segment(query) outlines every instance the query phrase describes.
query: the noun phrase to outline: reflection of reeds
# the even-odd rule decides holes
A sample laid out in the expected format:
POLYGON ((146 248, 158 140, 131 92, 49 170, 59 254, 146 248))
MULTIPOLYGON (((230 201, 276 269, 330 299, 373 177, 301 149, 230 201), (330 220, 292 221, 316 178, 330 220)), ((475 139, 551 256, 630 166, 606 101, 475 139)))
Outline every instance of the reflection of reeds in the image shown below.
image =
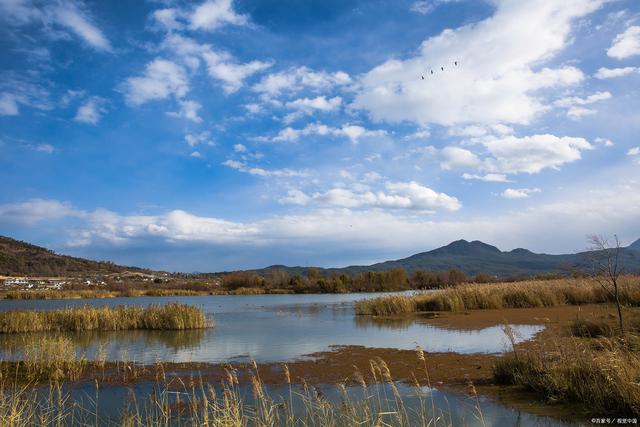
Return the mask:
MULTIPOLYGON (((283 372, 289 394, 282 396, 270 392, 261 380, 258 367, 254 362, 248 380, 250 396, 245 395, 239 383, 237 374, 233 368, 227 368, 227 377, 217 387, 198 378, 185 379, 165 375, 162 363, 155 364, 156 381, 152 391, 146 399, 132 393, 126 400, 119 416, 99 414, 99 388, 96 384, 96 399, 76 401, 69 392, 64 390, 62 379, 55 377, 46 390, 18 386, 11 376, 3 375, 0 384, 0 425, 22 426, 31 425, 65 425, 69 424, 96 425, 151 426, 186 425, 231 427, 252 425, 259 426, 349 426, 353 425, 374 426, 388 425, 401 426, 417 425, 428 426, 452 426, 451 416, 440 410, 436 412, 433 394, 425 395, 425 387, 416 381, 414 390, 419 399, 417 404, 408 404, 393 380, 386 364, 382 359, 371 360, 374 379, 368 384, 361 372, 355 374, 362 396, 338 383, 339 399, 330 399, 319 389, 308 384, 294 388, 287 367, 283 372)), ((122 375, 136 375, 136 365, 128 365, 131 371, 122 368, 122 375)))
MULTIPOLYGON (((459 311, 475 309, 490 309, 546 307, 570 304, 575 305, 594 303, 613 303, 611 295, 596 281, 587 279, 561 279, 557 280, 491 284, 470 284, 412 296, 388 296, 358 301, 355 306, 356 314, 386 316, 426 311, 459 311)), ((626 276, 621 279, 621 302, 626 305, 640 305, 640 276, 626 276)))
POLYGON ((47 311, 25 310, 14 310, 0 313, 0 333, 15 333, 61 331, 109 331, 139 329, 168 330, 196 329, 210 327, 212 323, 205 315, 201 308, 177 303, 169 303, 162 306, 153 305, 146 307, 137 306, 97 307, 88 306, 47 311))
POLYGON ((402 330, 406 330, 413 324, 416 319, 412 317, 379 317, 359 316, 355 316, 354 321, 356 326, 363 329, 370 328, 402 330))

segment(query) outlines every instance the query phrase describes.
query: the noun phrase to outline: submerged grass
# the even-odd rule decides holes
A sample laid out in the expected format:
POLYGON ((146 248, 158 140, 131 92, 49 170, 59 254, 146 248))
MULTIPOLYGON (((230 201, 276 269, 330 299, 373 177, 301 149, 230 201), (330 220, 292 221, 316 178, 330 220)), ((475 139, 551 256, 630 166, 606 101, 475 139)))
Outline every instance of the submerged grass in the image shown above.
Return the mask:
POLYGON ((108 331, 137 329, 170 330, 196 329, 210 327, 212 323, 206 316, 201 308, 179 303, 169 303, 165 305, 137 306, 96 307, 88 306, 47 311, 25 310, 13 310, 0 313, 0 332, 5 334, 35 332, 86 331, 108 331))
MULTIPOLYGON (((422 293, 411 296, 388 296, 358 301, 355 307, 357 314, 383 316, 398 315, 428 311, 459 311, 481 309, 526 308, 613 302, 611 295, 594 280, 588 279, 567 279, 490 284, 469 284, 428 293, 422 293)), ((621 292, 620 298, 623 305, 640 306, 640 276, 626 276, 620 279, 621 292)))

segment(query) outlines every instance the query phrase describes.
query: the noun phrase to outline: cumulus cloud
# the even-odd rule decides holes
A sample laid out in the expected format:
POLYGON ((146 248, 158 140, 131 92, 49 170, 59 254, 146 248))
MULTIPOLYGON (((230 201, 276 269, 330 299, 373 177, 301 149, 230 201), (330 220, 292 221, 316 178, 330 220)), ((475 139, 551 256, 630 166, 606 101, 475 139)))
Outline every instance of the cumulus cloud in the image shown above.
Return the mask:
POLYGON ((328 112, 338 110, 342 104, 342 98, 338 96, 328 99, 324 96, 320 96, 313 98, 300 98, 286 103, 287 108, 295 110, 295 112, 288 114, 285 118, 285 122, 290 122, 305 115, 310 115, 317 111, 328 112))
POLYGON ((281 178, 294 177, 305 177, 309 175, 308 171, 293 170, 288 168, 280 169, 264 169, 260 167, 253 167, 244 162, 230 159, 229 159, 221 163, 228 167, 250 175, 265 177, 277 177, 281 178))
MULTIPOLYGON (((548 134, 537 135, 527 136, 520 138, 512 135, 501 137, 492 136, 481 140, 480 144, 486 149, 486 156, 481 158, 474 153, 467 149, 458 147, 446 147, 441 151, 442 158, 441 165, 442 169, 476 169, 491 173, 495 176, 523 173, 534 174, 548 168, 559 168, 561 165, 579 160, 583 151, 594 148, 585 138, 569 137, 559 137, 548 134)), ((475 177, 469 173, 468 178, 475 177)))
POLYGON ((244 25, 249 21, 246 16, 237 14, 234 10, 231 0, 208 0, 199 5, 193 10, 189 16, 190 27, 193 29, 208 30, 213 30, 225 24, 244 25))
POLYGON ((222 84, 223 90, 227 93, 231 93, 235 92, 241 88, 245 80, 254 74, 266 69, 270 67, 273 63, 255 60, 245 63, 238 63, 234 57, 227 52, 214 50, 212 46, 208 44, 200 44, 192 39, 176 34, 169 34, 162 43, 161 47, 177 56, 186 66, 193 70, 197 70, 202 62, 204 62, 209 76, 222 84))
POLYGON ((188 79, 185 71, 183 67, 171 61, 165 59, 157 58, 147 64, 144 72, 142 76, 128 78, 124 84, 125 98, 128 104, 136 106, 151 101, 165 99, 171 96, 179 99, 185 96, 189 89, 188 79))
POLYGON ((194 147, 201 144, 211 146, 216 145, 212 138, 210 132, 206 131, 196 134, 185 134, 185 141, 190 147, 194 147))
POLYGON ((236 144, 234 144, 233 148, 235 152, 242 153, 246 152, 247 150, 246 146, 242 144, 238 143, 236 144))
POLYGON ((277 96, 284 92, 291 93, 299 92, 305 89, 314 90, 327 90, 332 88, 346 85, 352 82, 351 78, 347 73, 340 71, 331 73, 324 71, 315 71, 303 66, 291 68, 287 70, 267 75, 259 82, 253 86, 253 90, 271 97, 277 96))
POLYGON ((458 147, 449 146, 444 148, 441 152, 442 160, 440 164, 441 168, 446 170, 464 168, 474 168, 481 164, 480 160, 472 151, 458 147))
POLYGON ((640 54, 640 26, 629 26, 624 32, 617 35, 613 41, 611 46, 607 51, 607 56, 617 59, 625 59, 629 57, 635 56, 640 54))
POLYGON ((636 147, 634 147, 628 150, 627 155, 632 156, 639 156, 640 154, 640 146, 636 147))
POLYGON ((599 79, 606 79, 620 77, 635 73, 640 73, 640 67, 629 67, 615 68, 611 69, 609 68, 603 67, 598 69, 598 70, 594 76, 599 79))
POLYGON ((337 207, 352 208, 377 208, 406 209, 422 211, 433 211, 440 210, 455 211, 460 209, 462 205, 458 199, 443 193, 439 193, 414 181, 409 182, 386 182, 384 191, 367 191, 359 192, 344 188, 334 188, 324 192, 318 192, 308 195, 299 190, 293 190, 288 192, 287 196, 280 199, 282 203, 305 205, 312 203, 337 207))
POLYGON ((610 99, 612 97, 611 93, 607 91, 597 92, 584 98, 575 96, 571 97, 565 97, 555 101, 554 104, 559 107, 567 109, 567 116, 572 119, 578 119, 587 115, 595 114, 597 111, 593 109, 587 108, 585 106, 601 101, 610 99))
POLYGON ((332 127, 319 123, 311 123, 300 129, 295 129, 291 127, 287 127, 282 130, 274 137, 269 139, 274 142, 291 142, 299 140, 301 137, 313 135, 322 136, 347 137, 351 142, 356 143, 362 138, 366 137, 381 136, 387 133, 382 130, 369 130, 359 125, 346 124, 341 127, 332 127))
POLYGON ((107 110, 105 106, 106 102, 106 99, 95 96, 91 97, 78 108, 76 115, 73 120, 83 123, 91 124, 96 125, 100 120, 107 110))
POLYGON ((394 122, 409 121, 424 125, 434 123, 443 125, 511 123, 528 124, 538 115, 547 110, 548 106, 540 90, 547 88, 562 88, 577 84, 584 79, 583 72, 572 66, 544 67, 545 62, 563 49, 568 43, 573 21, 599 8, 603 0, 570 0, 559 2, 536 0, 521 2, 498 0, 494 15, 480 22, 445 31, 424 41, 417 56, 405 60, 391 59, 369 71, 360 80, 353 106, 367 111, 373 119, 394 122))
MULTIPOLYGON (((570 198, 563 194, 557 201, 547 201, 514 211, 475 216, 471 218, 446 218, 426 217, 407 211, 407 215, 382 209, 321 208, 297 214, 274 215, 255 221, 232 221, 215 217, 200 216, 181 210, 172 210, 156 215, 123 215, 101 209, 85 214, 80 212, 82 223, 69 230, 72 244, 89 245, 102 241, 118 245, 128 244, 162 246, 167 250, 176 251, 187 244, 200 242, 215 245, 224 245, 227 251, 237 250, 245 259, 250 255, 269 253, 268 263, 289 262, 283 251, 287 248, 313 248, 316 262, 339 246, 352 251, 364 251, 377 248, 375 256, 379 259, 388 259, 391 252, 409 254, 439 246, 462 237, 470 240, 477 239, 496 244, 505 249, 525 246, 533 250, 556 253, 574 251, 585 243, 584 235, 594 232, 617 232, 624 240, 635 241, 640 231, 637 220, 640 215, 640 195, 635 184, 608 183, 603 189, 589 185, 571 188, 570 198), (609 209, 601 209, 604 203, 609 209)), ((0 205, 0 221, 19 221, 22 225, 28 222, 79 214, 70 205, 50 200, 51 205, 37 204, 32 202, 0 205)), ((238 264, 212 265, 207 259, 200 269, 227 268, 239 268, 238 264)), ((172 267, 180 270, 180 260, 172 267)))
POLYGON ((502 197, 509 199, 522 199, 530 197, 531 194, 541 192, 540 188, 524 188, 516 189, 508 188, 501 193, 502 197))
POLYGON ((181 110, 173 112, 168 112, 167 115, 174 117, 184 118, 191 121, 195 123, 200 123, 204 120, 198 115, 198 111, 202 108, 201 104, 196 101, 186 100, 178 102, 181 110))
POLYGON ((71 216, 77 217, 85 214, 81 211, 74 209, 70 203, 66 202, 61 202, 56 200, 36 198, 23 202, 0 204, 0 223, 23 225, 33 225, 42 221, 59 219, 71 216))

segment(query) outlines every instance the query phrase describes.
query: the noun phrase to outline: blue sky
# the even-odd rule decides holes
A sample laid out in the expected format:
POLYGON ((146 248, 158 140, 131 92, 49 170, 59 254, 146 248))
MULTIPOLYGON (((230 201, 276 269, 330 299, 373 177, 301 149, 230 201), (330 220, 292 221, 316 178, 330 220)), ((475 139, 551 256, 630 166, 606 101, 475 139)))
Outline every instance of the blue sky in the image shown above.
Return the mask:
POLYGON ((520 247, 551 254, 585 249, 589 233, 616 234, 627 244, 640 236, 640 3, 636 0, 351 1, 241 0, 107 2, 0 0, 0 233, 46 246, 59 252, 169 270, 202 271, 260 267, 272 264, 339 266, 403 257, 460 239, 479 239, 507 250, 520 247))

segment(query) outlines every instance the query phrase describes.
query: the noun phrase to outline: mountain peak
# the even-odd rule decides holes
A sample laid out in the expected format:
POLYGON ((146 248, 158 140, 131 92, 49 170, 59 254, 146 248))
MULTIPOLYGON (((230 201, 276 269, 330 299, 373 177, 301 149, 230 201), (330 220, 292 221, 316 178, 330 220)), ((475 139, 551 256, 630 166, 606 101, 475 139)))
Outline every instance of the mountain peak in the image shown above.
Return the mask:
POLYGON ((637 240, 629 245, 629 248, 640 251, 640 239, 637 240))
POLYGON ((468 254, 482 252, 487 252, 500 253, 501 251, 496 247, 477 240, 470 242, 462 239, 453 242, 441 248, 435 250, 449 253, 454 254, 468 254))

